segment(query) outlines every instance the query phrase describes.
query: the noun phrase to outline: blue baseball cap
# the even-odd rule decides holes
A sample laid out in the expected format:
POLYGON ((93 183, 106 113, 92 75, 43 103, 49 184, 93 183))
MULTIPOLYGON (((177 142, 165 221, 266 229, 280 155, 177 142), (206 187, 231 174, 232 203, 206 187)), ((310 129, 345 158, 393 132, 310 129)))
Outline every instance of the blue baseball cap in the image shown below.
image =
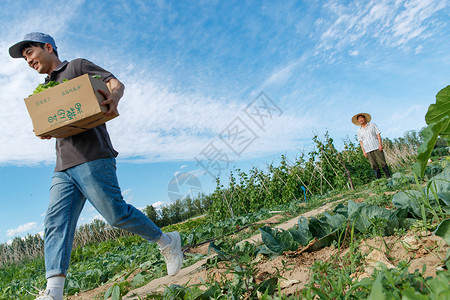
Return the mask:
POLYGON ((24 36, 23 40, 15 44, 9 48, 9 53, 11 57, 16 58, 22 58, 22 47, 26 44, 32 42, 36 42, 45 44, 48 43, 52 46, 54 50, 58 50, 57 49, 54 39, 49 35, 43 33, 37 32, 31 32, 33 33, 29 33, 24 36))

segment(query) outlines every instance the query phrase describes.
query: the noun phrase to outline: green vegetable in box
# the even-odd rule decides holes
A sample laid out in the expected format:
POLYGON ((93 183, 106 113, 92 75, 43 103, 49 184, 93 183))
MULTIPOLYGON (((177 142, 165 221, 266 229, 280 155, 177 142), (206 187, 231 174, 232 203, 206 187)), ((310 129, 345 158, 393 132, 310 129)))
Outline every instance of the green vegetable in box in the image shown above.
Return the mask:
MULTIPOLYGON (((48 83, 40 84, 38 85, 30 96, 37 94, 45 90, 55 86, 59 84, 59 82, 53 81, 49 81, 48 83)), ((100 75, 94 75, 91 77, 98 79, 102 78, 101 77, 100 75)), ((69 80, 67 79, 63 79, 63 82, 67 82, 69 80)))
POLYGON ((47 89, 55 86, 59 84, 59 82, 53 81, 49 81, 48 83, 44 84, 40 84, 36 87, 31 95, 28 96, 31 96, 37 94, 47 89))

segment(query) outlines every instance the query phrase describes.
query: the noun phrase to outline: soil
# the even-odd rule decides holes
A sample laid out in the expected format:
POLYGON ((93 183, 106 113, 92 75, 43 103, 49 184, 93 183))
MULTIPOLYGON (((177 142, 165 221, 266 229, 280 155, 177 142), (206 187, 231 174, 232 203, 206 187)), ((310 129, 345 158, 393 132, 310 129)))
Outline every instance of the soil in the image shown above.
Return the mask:
MULTIPOLYGON (((392 268, 401 261, 405 260, 410 263, 409 271, 412 272, 416 269, 422 270, 424 264, 426 268, 425 277, 435 275, 437 270, 446 254, 448 247, 442 239, 428 232, 418 235, 408 231, 405 235, 400 237, 394 236, 384 237, 382 242, 380 237, 363 241, 360 246, 360 250, 366 256, 360 271, 351 275, 357 279, 371 276, 375 268, 379 267, 380 262, 384 263, 388 268, 392 268)), ((339 252, 333 247, 327 247, 314 252, 298 251, 298 256, 286 253, 269 260, 262 255, 256 257, 257 266, 256 283, 260 282, 277 273, 284 278, 280 282, 283 294, 290 295, 301 289, 309 282, 310 274, 310 268, 316 260, 326 261, 339 252)), ((164 291, 165 287, 172 284, 185 285, 199 284, 211 277, 218 279, 222 276, 233 276, 225 274, 225 264, 219 263, 217 268, 204 269, 207 259, 216 255, 212 254, 207 257, 188 267, 184 268, 175 276, 167 276, 156 279, 147 284, 128 293, 122 299, 135 299, 144 298, 148 293, 164 291)), ((287 230, 296 225, 300 216, 308 217, 320 214, 333 208, 339 201, 325 205, 296 217, 275 227, 287 230)), ((104 292, 115 283, 112 282, 89 291, 66 297, 70 300, 87 299, 103 299, 104 292)), ((195 248, 188 249, 189 253, 196 253, 207 254, 209 244, 205 244, 195 248)), ((282 215, 275 215, 269 219, 262 222, 266 224, 278 222, 282 215)), ((261 235, 259 234, 245 240, 254 243, 261 243, 261 235)), ((339 255, 344 255, 349 249, 341 249, 339 255)), ((127 279, 131 280, 134 274, 127 279)))

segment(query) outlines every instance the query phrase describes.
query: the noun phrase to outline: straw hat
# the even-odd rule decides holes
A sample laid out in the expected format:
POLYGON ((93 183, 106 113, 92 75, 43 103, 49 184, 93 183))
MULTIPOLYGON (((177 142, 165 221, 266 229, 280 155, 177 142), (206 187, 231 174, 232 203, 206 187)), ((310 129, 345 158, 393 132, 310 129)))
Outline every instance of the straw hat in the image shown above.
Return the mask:
POLYGON ((353 116, 351 120, 353 124, 358 125, 356 126, 361 126, 361 124, 357 121, 357 117, 360 115, 363 115, 365 118, 367 123, 369 123, 371 120, 371 115, 367 113, 358 113, 353 116))

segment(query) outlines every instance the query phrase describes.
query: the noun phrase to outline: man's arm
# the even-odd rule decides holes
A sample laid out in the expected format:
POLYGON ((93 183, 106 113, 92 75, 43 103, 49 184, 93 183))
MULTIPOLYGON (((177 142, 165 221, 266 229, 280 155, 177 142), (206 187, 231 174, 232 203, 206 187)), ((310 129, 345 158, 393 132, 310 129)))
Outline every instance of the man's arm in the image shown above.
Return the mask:
POLYGON ((362 150, 365 157, 369 157, 368 156, 364 149, 363 145, 363 141, 360 141, 360 145, 362 150))
POLYGON ((377 134, 377 138, 379 146, 379 150, 382 151, 383 151, 382 141, 381 139, 381 135, 379 134, 377 134))
POLYGON ((99 90, 99 92, 107 99, 100 104, 109 106, 109 110, 104 114, 107 115, 113 115, 114 113, 118 113, 117 110, 118 104, 124 93, 125 86, 118 80, 114 78, 110 79, 107 83, 109 86, 111 91, 110 93, 106 91, 99 90))

